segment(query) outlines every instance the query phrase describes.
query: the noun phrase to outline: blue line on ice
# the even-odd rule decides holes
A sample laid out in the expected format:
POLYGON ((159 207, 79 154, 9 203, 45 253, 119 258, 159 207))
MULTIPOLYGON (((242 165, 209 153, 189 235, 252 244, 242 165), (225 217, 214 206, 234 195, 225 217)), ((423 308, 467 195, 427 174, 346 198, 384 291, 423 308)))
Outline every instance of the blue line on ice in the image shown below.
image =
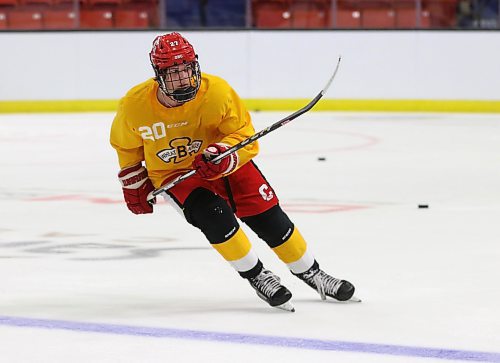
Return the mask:
POLYGON ((326 351, 335 351, 380 354, 400 356, 434 358, 446 360, 457 360, 481 362, 500 362, 500 353, 420 347, 340 341, 287 337, 205 331, 123 325, 56 320, 24 318, 18 317, 0 316, 0 326, 23 327, 97 333, 160 338, 169 338, 231 343, 247 344, 293 348, 326 351))

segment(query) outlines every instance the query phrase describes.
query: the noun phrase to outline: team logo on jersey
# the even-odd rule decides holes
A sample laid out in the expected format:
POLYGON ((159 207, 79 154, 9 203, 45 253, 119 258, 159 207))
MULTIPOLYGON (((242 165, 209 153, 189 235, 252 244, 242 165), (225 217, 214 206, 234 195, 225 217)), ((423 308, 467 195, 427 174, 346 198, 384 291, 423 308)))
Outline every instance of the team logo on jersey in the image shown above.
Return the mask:
POLYGON ((259 188, 259 192, 264 200, 267 201, 269 201, 273 199, 274 195, 273 191, 265 184, 262 184, 259 188))
POLYGON ((157 156, 165 162, 168 163, 172 161, 175 164, 179 163, 185 158, 199 151, 202 144, 202 140, 197 140, 191 141, 191 139, 187 137, 182 137, 180 138, 176 138, 171 140, 169 144, 171 148, 162 150, 157 153, 157 156))

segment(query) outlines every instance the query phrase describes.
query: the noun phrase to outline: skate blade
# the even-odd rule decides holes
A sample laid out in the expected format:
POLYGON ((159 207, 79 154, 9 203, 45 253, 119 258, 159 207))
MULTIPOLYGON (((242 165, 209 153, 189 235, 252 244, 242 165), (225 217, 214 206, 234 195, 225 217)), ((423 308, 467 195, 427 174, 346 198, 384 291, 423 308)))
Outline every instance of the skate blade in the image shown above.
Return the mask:
POLYGON ((280 305, 276 306, 273 307, 280 309, 291 312, 295 312, 295 308, 293 306, 290 302, 287 302, 280 305))
POLYGON ((348 301, 357 302, 361 302, 363 301, 359 298, 355 296, 352 296, 348 301))

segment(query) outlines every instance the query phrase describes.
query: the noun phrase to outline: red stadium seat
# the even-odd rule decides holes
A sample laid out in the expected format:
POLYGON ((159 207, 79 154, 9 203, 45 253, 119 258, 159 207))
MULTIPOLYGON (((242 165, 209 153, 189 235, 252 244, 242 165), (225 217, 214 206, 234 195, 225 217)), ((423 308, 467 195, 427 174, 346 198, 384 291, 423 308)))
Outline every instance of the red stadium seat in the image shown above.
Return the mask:
MULTIPOLYGON (((73 8, 74 4, 74 0, 52 0, 53 4, 53 5, 58 6, 64 6, 73 8)), ((79 2, 80 4, 81 2, 82 1, 78 0, 79 2)))
POLYGON ((119 5, 123 2, 120 0, 83 0, 83 5, 90 6, 90 7, 99 6, 112 6, 119 5))
POLYGON ((45 29, 71 29, 76 28, 76 16, 75 12, 71 9, 65 10, 59 9, 61 10, 47 10, 43 12, 43 20, 45 29))
POLYGON ((411 4, 397 4, 395 9, 396 13, 396 28, 406 28, 413 29, 417 27, 417 12, 414 4, 410 5, 411 4))
POLYGON ((428 11, 424 10, 421 12, 420 19, 420 28, 429 28, 431 27, 431 23, 430 14, 428 11))
POLYGON ((386 29, 395 28, 395 12, 392 8, 388 7, 383 7, 377 8, 366 8, 362 9, 362 24, 363 28, 386 29))
POLYGON ((423 9, 429 12, 430 16, 430 22, 432 28, 451 28, 456 26, 456 14, 457 0, 422 0, 422 5, 423 9))
POLYGON ((0 0, 0 7, 12 6, 16 6, 18 5, 18 1, 16 0, 0 0))
MULTIPOLYGON (((159 7, 158 0, 122 0, 122 5, 116 10, 125 10, 125 12, 120 15, 120 20, 117 21, 122 25, 116 27, 132 28, 133 23, 134 24, 133 28, 145 28, 158 27, 160 24, 159 7), (147 25, 143 26, 141 25, 145 23, 147 17, 147 25), (132 9, 136 14, 131 13, 132 9)), ((115 26, 116 24, 116 15, 115 17, 115 26)))
POLYGON ((53 4, 53 1, 51 0, 20 0, 19 3, 23 5, 45 5, 49 6, 53 4))
POLYGON ((430 28, 430 15, 428 11, 422 11, 420 17, 420 24, 421 25, 417 26, 417 14, 416 9, 412 8, 396 8, 396 28, 406 28, 410 29, 421 28, 430 28))
POLYGON ((87 10, 89 9, 83 10, 83 8, 80 12, 80 28, 86 28, 91 29, 96 28, 100 29, 107 28, 113 28, 113 12, 109 10, 87 10))
POLYGON ((17 0, 0 0, 0 29, 7 29, 8 25, 7 19, 8 15, 6 10, 5 8, 9 7, 13 7, 17 5, 17 0))
POLYGON ((147 10, 135 9, 117 9, 115 12, 115 28, 148 28, 150 23, 150 16, 147 10))
POLYGON ((0 29, 7 29, 7 16, 6 12, 2 11, 0 11, 0 29))
POLYGON ((338 8, 337 11, 335 20, 334 24, 333 24, 335 28, 352 28, 356 29, 361 27, 361 14, 359 10, 355 9, 346 9, 338 8))
POLYGON ((330 10, 329 3, 325 3, 324 1, 297 1, 292 6, 292 24, 293 28, 326 28, 329 26, 330 10))
POLYGON ((265 2, 255 2, 253 6, 253 13, 254 23, 257 28, 287 28, 291 27, 291 10, 288 3, 279 1, 267 1, 265 2))
POLYGON ((37 10, 11 10, 8 15, 8 25, 9 29, 24 30, 42 29, 42 13, 37 10))

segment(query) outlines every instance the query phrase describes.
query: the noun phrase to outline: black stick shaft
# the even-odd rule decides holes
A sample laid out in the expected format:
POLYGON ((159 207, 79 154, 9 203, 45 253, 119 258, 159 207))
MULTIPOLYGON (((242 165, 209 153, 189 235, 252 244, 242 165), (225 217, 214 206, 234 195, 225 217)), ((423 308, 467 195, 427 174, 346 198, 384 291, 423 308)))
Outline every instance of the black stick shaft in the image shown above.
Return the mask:
MULTIPOLYGON (((273 131, 281 127, 290 122, 299 116, 309 111, 314 107, 327 91, 336 75, 340 65, 341 57, 339 57, 335 70, 325 86, 307 105, 290 115, 276 122, 270 126, 260 131, 237 144, 228 149, 210 161, 210 162, 214 163, 235 152, 273 131)), ((192 176, 196 173, 196 170, 191 170, 158 189, 152 192, 150 200, 154 197, 164 192, 192 176)))

